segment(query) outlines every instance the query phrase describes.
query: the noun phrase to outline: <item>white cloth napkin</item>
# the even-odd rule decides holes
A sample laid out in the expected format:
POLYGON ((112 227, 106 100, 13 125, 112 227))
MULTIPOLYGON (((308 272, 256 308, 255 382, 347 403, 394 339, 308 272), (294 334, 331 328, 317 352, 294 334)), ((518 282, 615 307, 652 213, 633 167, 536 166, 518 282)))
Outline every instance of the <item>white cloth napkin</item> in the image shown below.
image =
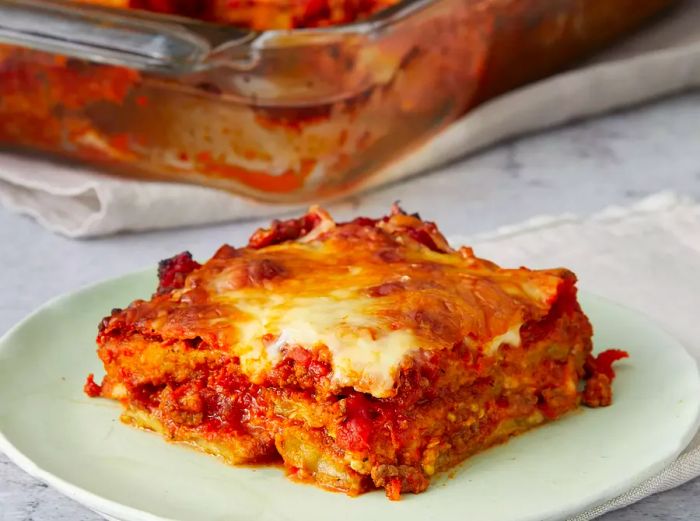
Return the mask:
MULTIPOLYGON (((700 341, 698 337, 698 307, 700 300, 700 207, 697 202, 667 193, 652 196, 629 208, 611 208, 592 218, 580 219, 575 216, 541 217, 516 227, 504 228, 492 234, 464 240, 456 239, 450 242, 472 244, 477 255, 491 259, 503 265, 525 265, 533 267, 567 266, 577 273, 582 288, 633 307, 653 317, 668 331, 681 341, 696 360, 700 360, 700 341)), ((601 505, 592 505, 591 509, 574 517, 571 521, 587 521, 608 512, 634 503, 652 494, 670 489, 700 475, 700 434, 698 434, 677 460, 657 475, 616 498, 601 505)))
MULTIPOLYGON (((512 92, 481 106, 453 124, 427 144, 367 182, 362 188, 372 187, 426 170, 502 139, 625 106, 687 88, 700 85, 700 1, 686 1, 661 21, 577 68, 512 92)), ((44 160, 29 160, 5 154, 0 156, 0 202, 10 209, 33 217, 48 229, 72 237, 98 236, 125 230, 140 230, 201 224, 271 215, 294 209, 289 207, 263 205, 220 191, 182 184, 134 181, 102 175, 88 168, 71 168, 44 160)))

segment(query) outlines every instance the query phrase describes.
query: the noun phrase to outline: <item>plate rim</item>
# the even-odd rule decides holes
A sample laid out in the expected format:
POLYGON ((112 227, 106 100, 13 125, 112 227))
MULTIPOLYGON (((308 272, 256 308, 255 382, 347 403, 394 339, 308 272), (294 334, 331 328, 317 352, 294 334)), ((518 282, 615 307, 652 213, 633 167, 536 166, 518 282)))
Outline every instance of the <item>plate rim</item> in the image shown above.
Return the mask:
MULTIPOLYGON (((182 521, 182 519, 166 517, 130 506, 89 491, 47 470, 21 451, 7 438, 0 425, 0 451, 12 462, 29 475, 49 485, 62 494, 101 516, 123 521, 182 521)), ((700 430, 700 397, 697 398, 693 427, 681 436, 668 456, 648 465, 644 470, 637 473, 634 479, 625 480, 598 499, 592 502, 582 500, 542 520, 566 519, 587 509, 602 505, 651 478, 665 468, 681 454, 700 430)), ((129 278, 144 277, 155 272, 154 268, 145 268, 80 286, 76 290, 63 293, 48 300, 27 315, 0 336, 0 354, 13 336, 39 315, 52 308, 63 305, 66 300, 77 298, 102 286, 129 278)), ((679 348, 678 350, 695 368, 696 382, 700 388, 700 363, 679 339, 662 324, 646 313, 627 305, 586 290, 579 287, 579 297, 618 308, 645 321, 679 348)), ((541 518, 523 517, 525 521, 529 520, 534 521, 541 518)))
MULTIPOLYGON (((49 485, 62 494, 101 516, 106 515, 120 521, 182 521, 175 519, 156 515, 103 497, 71 483, 43 468, 13 445, 0 426, 0 451, 13 463, 29 475, 49 485)), ((144 277, 150 273, 156 274, 154 267, 140 269, 113 277, 106 277, 94 282, 81 285, 75 290, 62 293, 49 299, 28 314, 3 334, 0 338, 0 354, 8 340, 36 317, 47 310, 63 304, 64 301, 78 297, 99 287, 108 284, 130 277, 144 277)))

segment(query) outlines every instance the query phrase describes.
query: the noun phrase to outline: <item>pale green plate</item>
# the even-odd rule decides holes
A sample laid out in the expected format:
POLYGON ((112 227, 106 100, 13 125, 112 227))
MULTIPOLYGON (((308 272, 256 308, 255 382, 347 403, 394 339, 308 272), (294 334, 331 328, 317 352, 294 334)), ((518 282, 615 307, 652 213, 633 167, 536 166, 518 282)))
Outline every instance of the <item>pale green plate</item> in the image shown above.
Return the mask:
POLYGON ((111 280, 50 302, 0 339, 0 448, 23 469, 92 509, 120 520, 292 520, 296 521, 357 520, 408 521, 438 519, 442 521, 540 520, 561 519, 611 498, 656 473, 677 456, 697 429, 700 411, 700 380, 696 363, 675 340, 655 326, 650 319, 602 299, 585 294, 581 300, 596 329, 596 348, 618 347, 630 351, 631 358, 618 365, 614 405, 608 408, 582 411, 524 435, 465 462, 451 478, 440 476, 426 493, 391 502, 379 491, 355 499, 288 481, 278 469, 234 468, 182 446, 168 444, 157 436, 127 427, 118 422, 119 406, 106 401, 87 398, 81 391, 87 373, 103 373, 93 346, 97 323, 112 307, 123 306, 135 298, 148 296, 156 283, 151 271, 111 280))

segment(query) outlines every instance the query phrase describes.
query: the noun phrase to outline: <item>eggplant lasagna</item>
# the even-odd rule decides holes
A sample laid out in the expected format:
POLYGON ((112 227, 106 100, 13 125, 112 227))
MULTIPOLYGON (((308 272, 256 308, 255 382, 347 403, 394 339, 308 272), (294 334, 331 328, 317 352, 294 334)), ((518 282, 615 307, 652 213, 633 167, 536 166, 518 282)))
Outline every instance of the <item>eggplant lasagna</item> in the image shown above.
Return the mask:
POLYGON ((595 358, 591 354, 592 327, 576 301, 575 275, 567 270, 504 269, 476 257, 470 248, 452 249, 434 225, 395 207, 388 217, 337 223, 317 207, 299 219, 273 222, 270 228, 256 231, 245 248, 224 245, 202 266, 186 252, 160 263, 158 290, 149 301, 137 300, 124 309, 116 309, 99 324, 98 351, 107 373, 100 386, 89 376, 85 388, 87 394, 121 401, 124 422, 161 433, 168 440, 185 442, 234 464, 282 461, 290 476, 353 495, 383 487, 391 500, 403 493, 425 491, 431 477, 477 452, 577 408, 582 403, 601 407, 611 403, 612 362, 626 353, 610 350, 595 358))

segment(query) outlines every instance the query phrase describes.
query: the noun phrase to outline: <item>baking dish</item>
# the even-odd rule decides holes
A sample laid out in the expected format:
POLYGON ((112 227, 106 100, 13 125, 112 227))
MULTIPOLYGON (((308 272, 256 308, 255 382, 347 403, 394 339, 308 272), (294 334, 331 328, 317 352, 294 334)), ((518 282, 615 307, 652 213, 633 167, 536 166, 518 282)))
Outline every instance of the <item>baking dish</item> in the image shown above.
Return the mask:
POLYGON ((200 183, 270 201, 302 201, 335 195, 361 183, 482 101, 521 84, 545 76, 593 52, 673 4, 674 0, 406 0, 376 13, 368 19, 338 26, 260 31, 159 14, 45 0, 0 0, 0 93, 0 142, 7 148, 49 152, 92 163, 126 175, 200 183))

